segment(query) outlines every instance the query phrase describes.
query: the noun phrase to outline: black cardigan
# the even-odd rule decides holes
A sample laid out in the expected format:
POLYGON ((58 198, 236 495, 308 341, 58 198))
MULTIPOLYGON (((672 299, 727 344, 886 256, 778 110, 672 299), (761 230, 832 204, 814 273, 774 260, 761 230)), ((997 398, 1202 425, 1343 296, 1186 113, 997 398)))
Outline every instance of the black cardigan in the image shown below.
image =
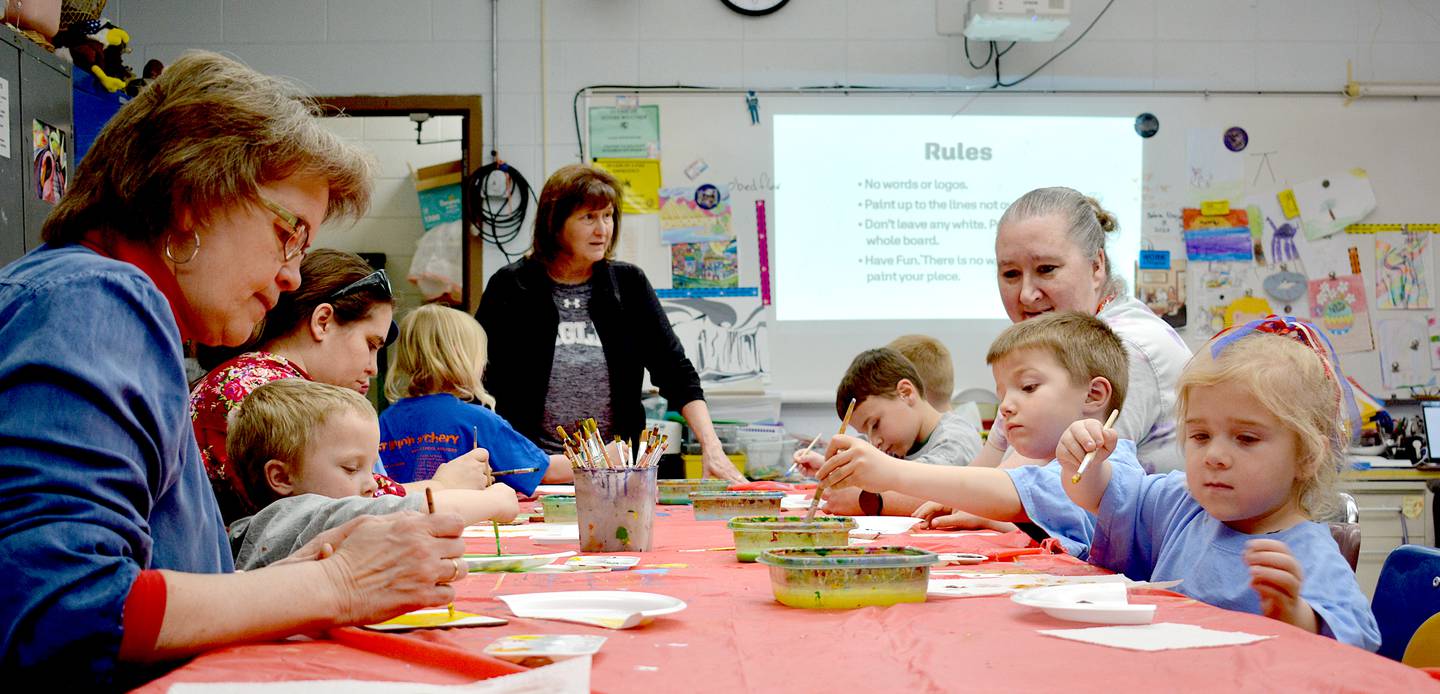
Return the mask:
MULTIPOLYGON (((651 381, 676 411, 689 402, 705 399, 696 371, 686 355, 642 269, 626 262, 600 260, 592 267, 590 313, 608 363, 614 434, 627 438, 637 437, 646 422, 641 397, 644 370, 649 370, 651 381)), ((545 402, 553 361, 559 318, 553 297, 554 283, 542 263, 527 256, 497 271, 485 287, 476 317, 487 333, 489 360, 484 377, 485 388, 496 398, 497 410, 517 431, 538 444, 542 435, 545 402)))

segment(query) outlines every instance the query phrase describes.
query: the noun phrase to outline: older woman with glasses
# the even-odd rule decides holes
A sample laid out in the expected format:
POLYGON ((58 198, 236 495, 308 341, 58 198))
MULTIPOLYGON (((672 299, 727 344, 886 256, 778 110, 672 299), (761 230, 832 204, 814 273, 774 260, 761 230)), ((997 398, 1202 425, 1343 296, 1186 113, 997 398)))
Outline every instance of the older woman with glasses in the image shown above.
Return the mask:
POLYGON ((299 267, 312 230, 328 219, 358 216, 368 206, 370 165, 363 155, 319 125, 317 109, 292 87, 213 53, 185 55, 117 113, 100 134, 43 229, 45 244, 0 270, 0 537, 0 657, 14 681, 90 682, 98 689, 117 689, 155 673, 149 666, 228 644, 372 622, 454 599, 451 582, 465 576, 458 516, 407 514, 361 519, 325 534, 284 562, 260 570, 234 574, 231 551, 192 429, 183 358, 186 344, 238 345, 250 338, 258 321, 301 282, 299 267))

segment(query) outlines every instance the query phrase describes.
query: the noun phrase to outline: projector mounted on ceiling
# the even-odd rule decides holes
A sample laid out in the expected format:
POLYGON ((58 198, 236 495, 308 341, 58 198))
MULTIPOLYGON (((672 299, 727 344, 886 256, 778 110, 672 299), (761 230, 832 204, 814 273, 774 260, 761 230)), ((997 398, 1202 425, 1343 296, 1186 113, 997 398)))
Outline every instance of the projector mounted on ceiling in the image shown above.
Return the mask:
POLYGON ((963 34, 971 40, 1005 42, 1013 41, 1044 42, 1056 40, 1070 24, 1071 0, 967 0, 937 0, 937 31, 942 34, 963 34), (964 5, 963 24, 957 27, 955 20, 960 18, 961 5, 964 5))

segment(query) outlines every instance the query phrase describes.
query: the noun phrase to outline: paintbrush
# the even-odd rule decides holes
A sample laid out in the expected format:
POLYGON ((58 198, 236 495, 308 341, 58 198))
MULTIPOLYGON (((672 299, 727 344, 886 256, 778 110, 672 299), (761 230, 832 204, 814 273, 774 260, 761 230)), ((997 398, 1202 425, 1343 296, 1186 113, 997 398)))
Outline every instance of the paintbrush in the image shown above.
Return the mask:
MULTIPOLYGON (((806 448, 801 452, 800 457, 802 457, 813 449, 820 439, 821 434, 817 434, 806 448)), ((790 477, 795 471, 799 465, 799 461, 795 460, 785 474, 784 477, 790 477)))
POLYGON ((523 468, 496 471, 492 472, 492 476, 496 477, 509 475, 533 473, 540 469, 537 467, 529 467, 523 468))
MULTIPOLYGON (((1095 450, 1085 454, 1079 467, 1071 479, 1072 484, 1076 484, 1080 482, 1084 473, 1095 455, 1095 450)), ((1118 415, 1118 409, 1114 409, 1110 414, 1103 427, 1105 430, 1113 427, 1118 415)))
MULTIPOLYGON (((818 485, 813 497, 805 518, 806 523, 812 521, 820 503, 822 494, 827 485, 823 482, 818 485)), ((847 429, 856 404, 856 399, 852 398, 847 408, 843 418, 837 435, 844 435, 847 429)))
MULTIPOLYGON (((425 489, 425 494, 428 514, 433 515, 435 511, 432 489, 428 485, 425 489)), ((447 606, 449 619, 453 620, 455 617, 453 600, 447 606)))

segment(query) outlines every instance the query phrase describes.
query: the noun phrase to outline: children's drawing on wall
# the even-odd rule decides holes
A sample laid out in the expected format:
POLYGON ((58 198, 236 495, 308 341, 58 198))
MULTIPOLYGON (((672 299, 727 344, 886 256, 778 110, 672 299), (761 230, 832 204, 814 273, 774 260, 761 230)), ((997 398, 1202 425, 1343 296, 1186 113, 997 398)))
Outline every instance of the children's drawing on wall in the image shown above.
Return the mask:
POLYGON ((37 198, 52 204, 58 203, 66 188, 68 179, 66 151, 66 134, 63 130, 37 120, 32 120, 32 164, 37 198))
POLYGON ((1430 309, 1431 305, 1429 283, 1430 265, 1429 232, 1412 233, 1408 232, 1377 232, 1375 249, 1376 267, 1376 291, 1377 309, 1430 309))
POLYGON ((1379 320, 1379 350, 1383 384, 1385 388, 1393 390, 1410 387, 1424 387, 1436 385, 1437 380, 1431 368, 1427 345, 1429 339, 1426 326, 1418 317, 1379 320))
POLYGON ((1187 160, 1190 186, 1196 188, 1209 188, 1217 186, 1232 186, 1237 187, 1242 183, 1244 175, 1244 155, 1230 150, 1224 145, 1224 131, 1219 128, 1196 128, 1187 131, 1187 160))
POLYGON ((764 308, 757 297, 685 298, 663 299, 662 304, 676 334, 703 382, 707 384, 722 384, 758 378, 768 383, 770 373, 767 323, 762 317, 764 308))
POLYGON ((664 188, 659 190, 661 241, 668 244, 730 241, 735 238, 731 223, 731 205, 729 187, 704 184, 693 188, 664 188))
POLYGON ((1203 215, 1197 208, 1184 208, 1182 214, 1186 255, 1190 261, 1253 261, 1253 247, 1247 212, 1241 209, 1233 209, 1224 215, 1203 215))
POLYGON ((1293 189, 1299 209, 1302 226, 1307 239, 1320 239, 1344 230, 1346 226, 1359 222, 1376 208, 1376 198, 1366 170, 1357 168, 1297 184, 1293 189))
POLYGON ((1344 353, 1373 350, 1374 345, 1363 282, 1360 275, 1345 275, 1309 281, 1309 297, 1313 322, 1323 330, 1337 352, 1344 353))
POLYGON ((1242 325, 1248 322, 1265 318, 1275 312, 1268 301, 1262 297, 1254 296, 1248 292, 1245 296, 1239 297, 1225 307, 1224 322, 1224 327, 1228 328, 1238 324, 1242 325))
POLYGON ((1262 283, 1265 294, 1279 303, 1279 311, 1286 315, 1298 315, 1309 313, 1304 309, 1304 300, 1307 294, 1308 278, 1303 274, 1289 270, 1287 265, 1282 264, 1277 271, 1265 277, 1262 283))
POLYGON ((727 242, 707 243, 679 243, 671 245, 672 287, 677 289, 698 288, 723 288, 738 287, 739 278, 736 239, 731 239, 727 242))

